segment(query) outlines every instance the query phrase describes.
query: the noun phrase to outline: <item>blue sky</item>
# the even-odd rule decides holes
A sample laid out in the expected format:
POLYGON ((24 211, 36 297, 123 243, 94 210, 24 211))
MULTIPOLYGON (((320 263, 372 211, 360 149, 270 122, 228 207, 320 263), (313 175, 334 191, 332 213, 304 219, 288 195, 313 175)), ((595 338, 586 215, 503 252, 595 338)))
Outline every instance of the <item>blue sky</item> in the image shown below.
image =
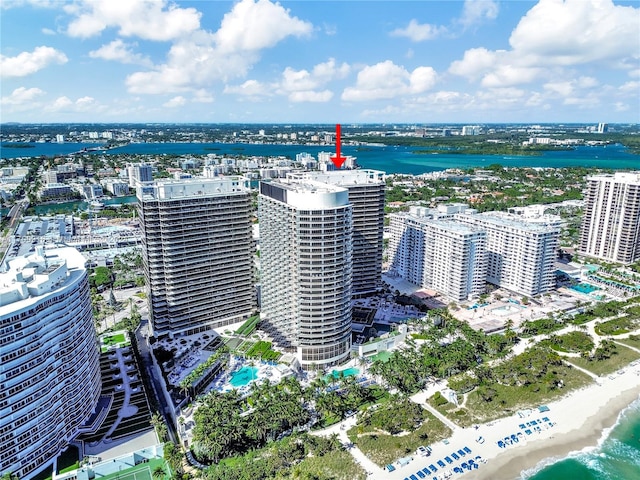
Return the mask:
POLYGON ((580 0, 501 1, 493 0, 442 1, 273 1, 266 0, 210 1, 116 0, 0 0, 0 72, 1 122, 121 122, 381 123, 606 122, 640 122, 640 3, 636 1, 580 0))

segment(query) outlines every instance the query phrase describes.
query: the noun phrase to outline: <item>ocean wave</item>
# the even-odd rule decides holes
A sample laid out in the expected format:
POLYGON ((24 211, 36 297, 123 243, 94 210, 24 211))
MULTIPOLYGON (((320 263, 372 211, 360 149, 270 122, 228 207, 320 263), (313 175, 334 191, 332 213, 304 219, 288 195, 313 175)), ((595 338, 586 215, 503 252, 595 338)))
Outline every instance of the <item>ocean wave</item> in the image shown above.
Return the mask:
POLYGON ((640 416, 640 396, 620 412, 613 426, 603 429, 596 445, 570 452, 565 456, 548 457, 537 463, 534 467, 524 470, 520 474, 519 480, 529 480, 545 469, 557 463, 570 459, 575 460, 596 473, 604 480, 614 480, 603 464, 613 460, 622 461, 627 460, 640 466, 640 451, 616 439, 611 437, 612 432, 628 419, 640 416))

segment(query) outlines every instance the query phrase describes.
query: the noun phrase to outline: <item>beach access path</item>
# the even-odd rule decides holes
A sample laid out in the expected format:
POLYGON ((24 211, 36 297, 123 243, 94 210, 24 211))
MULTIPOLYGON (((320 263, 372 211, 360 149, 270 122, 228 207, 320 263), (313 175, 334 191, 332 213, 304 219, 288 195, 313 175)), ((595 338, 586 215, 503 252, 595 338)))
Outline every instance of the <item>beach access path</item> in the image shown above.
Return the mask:
POLYGON ((621 411, 640 396, 640 364, 632 367, 627 366, 622 372, 600 378, 600 383, 593 383, 562 398, 548 403, 549 411, 541 413, 534 409, 525 417, 514 415, 480 425, 476 428, 456 428, 449 439, 431 444, 432 451, 429 457, 413 456, 413 460, 404 467, 400 467, 395 463, 396 471, 388 472, 377 467, 364 468, 373 474, 367 478, 383 480, 401 480, 438 461, 467 446, 472 453, 443 468, 439 467, 436 476, 478 455, 488 463, 479 462, 480 468, 464 474, 454 474, 453 478, 468 480, 515 480, 522 470, 533 468, 540 462, 551 457, 563 458, 571 452, 590 446, 596 446, 603 430, 612 426, 621 411), (553 426, 543 421, 543 428, 538 432, 534 430, 527 436, 519 425, 547 417, 553 426), (520 441, 504 448, 498 447, 498 441, 517 433, 523 433, 520 441), (483 437, 482 443, 476 441, 483 437))

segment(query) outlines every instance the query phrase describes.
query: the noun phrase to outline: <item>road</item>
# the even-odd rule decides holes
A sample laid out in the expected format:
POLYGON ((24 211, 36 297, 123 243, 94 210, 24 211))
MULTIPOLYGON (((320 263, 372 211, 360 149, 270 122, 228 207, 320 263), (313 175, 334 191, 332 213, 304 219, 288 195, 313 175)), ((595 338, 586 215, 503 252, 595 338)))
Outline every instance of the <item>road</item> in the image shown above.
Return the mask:
POLYGON ((175 443, 179 443, 179 439, 170 413, 170 408, 163 393, 163 379, 156 377, 153 366, 150 349, 147 342, 148 332, 148 318, 144 316, 139 327, 135 332, 142 362, 142 367, 153 388, 153 392, 148 392, 148 396, 152 394, 155 396, 157 403, 160 407, 163 418, 168 428, 170 440, 175 443))

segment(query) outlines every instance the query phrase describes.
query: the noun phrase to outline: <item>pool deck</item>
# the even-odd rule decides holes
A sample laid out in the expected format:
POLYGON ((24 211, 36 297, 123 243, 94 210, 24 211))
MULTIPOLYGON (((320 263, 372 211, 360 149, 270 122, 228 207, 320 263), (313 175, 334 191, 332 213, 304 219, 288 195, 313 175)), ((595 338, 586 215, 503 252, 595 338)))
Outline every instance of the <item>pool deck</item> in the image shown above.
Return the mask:
POLYGON ((510 294, 500 292, 503 299, 489 301, 488 305, 472 309, 468 309, 464 307, 452 312, 453 316, 459 320, 467 322, 474 329, 489 332, 502 329, 509 320, 513 323, 513 328, 519 328, 524 321, 534 320, 547 317, 549 313, 555 314, 573 308, 579 300, 584 302, 586 295, 573 290, 563 288, 555 292, 551 292, 550 296, 539 300, 543 304, 537 305, 532 303, 525 306, 511 302, 506 299, 510 294), (501 308, 509 311, 494 311, 501 308))

